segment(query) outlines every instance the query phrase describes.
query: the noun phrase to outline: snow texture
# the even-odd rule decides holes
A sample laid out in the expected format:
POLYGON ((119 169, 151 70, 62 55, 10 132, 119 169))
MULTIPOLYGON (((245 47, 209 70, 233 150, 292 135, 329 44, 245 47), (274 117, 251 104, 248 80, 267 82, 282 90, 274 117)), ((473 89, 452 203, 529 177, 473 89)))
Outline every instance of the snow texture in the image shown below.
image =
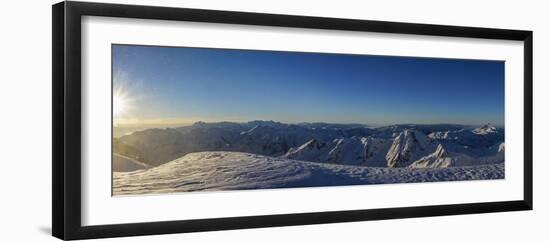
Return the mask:
MULTIPOLYGON (((433 168, 390 168, 355 166, 301 161, 283 158, 270 157, 256 154, 233 152, 216 151, 214 152, 201 152, 188 154, 178 159, 156 167, 129 172, 113 172, 113 195, 126 195, 160 193, 185 192, 209 190, 232 190, 327 186, 373 184, 425 182, 469 180, 498 179, 504 178, 504 163, 463 167, 433 168)), ((438 146, 439 151, 432 154, 442 159, 446 152, 438 146)), ((311 147, 316 148, 316 144, 309 143, 311 147)))

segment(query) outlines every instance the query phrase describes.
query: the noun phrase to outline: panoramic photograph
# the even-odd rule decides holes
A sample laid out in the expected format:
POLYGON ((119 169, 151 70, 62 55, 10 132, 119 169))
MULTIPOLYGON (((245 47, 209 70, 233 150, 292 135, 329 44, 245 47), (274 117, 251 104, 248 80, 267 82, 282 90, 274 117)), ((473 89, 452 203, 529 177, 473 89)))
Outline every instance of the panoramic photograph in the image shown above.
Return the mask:
POLYGON ((504 77, 504 61, 298 52, 112 44, 112 195, 129 195, 188 192, 384 184, 505 179, 504 77))

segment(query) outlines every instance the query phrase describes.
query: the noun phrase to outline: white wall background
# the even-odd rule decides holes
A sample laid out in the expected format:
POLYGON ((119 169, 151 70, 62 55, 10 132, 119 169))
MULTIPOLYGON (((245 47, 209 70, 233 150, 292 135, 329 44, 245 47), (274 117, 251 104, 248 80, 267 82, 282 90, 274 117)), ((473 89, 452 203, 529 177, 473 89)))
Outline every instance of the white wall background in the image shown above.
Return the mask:
MULTIPOLYGON (((550 168, 550 162, 546 154, 546 135, 550 135, 550 113, 546 103, 550 103, 550 74, 547 61, 550 56, 550 23, 547 13, 549 8, 545 1, 485 1, 389 0, 373 2, 344 0, 332 1, 306 0, 271 0, 267 1, 241 0, 226 1, 222 0, 119 0, 110 2, 176 6, 197 8, 319 16, 471 26, 534 30, 534 98, 535 102, 534 135, 534 211, 393 220, 244 230, 122 238, 114 240, 228 240, 236 239, 249 240, 286 240, 305 239, 332 240, 336 239, 357 240, 373 239, 392 240, 500 240, 544 240, 549 238, 548 225, 550 214, 550 176, 546 173, 550 168)), ((2 4, 0 27, 0 154, 0 240, 54 240, 49 234, 51 227, 51 31, 51 5, 54 1, 35 0, 31 1, 10 1, 2 4)))

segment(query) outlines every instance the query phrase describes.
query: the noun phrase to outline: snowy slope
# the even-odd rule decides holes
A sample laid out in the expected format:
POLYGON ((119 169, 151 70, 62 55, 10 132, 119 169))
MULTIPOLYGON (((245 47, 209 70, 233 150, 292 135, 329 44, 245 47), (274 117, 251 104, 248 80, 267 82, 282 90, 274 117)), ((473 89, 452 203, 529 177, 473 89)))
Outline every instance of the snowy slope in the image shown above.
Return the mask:
POLYGON ((466 180, 493 179, 504 179, 504 164, 485 165, 470 167, 459 167, 424 169, 402 168, 383 168, 317 163, 270 157, 254 154, 234 152, 200 152, 190 154, 165 164, 150 169, 131 172, 113 172, 113 195, 179 192, 211 190, 233 190, 275 188, 304 187, 369 184, 466 180))
POLYGON ((319 162, 328 160, 328 154, 331 148, 327 143, 320 141, 316 139, 312 139, 307 142, 296 148, 291 148, 286 154, 282 156, 284 158, 300 160, 316 161, 319 162))
POLYGON ((150 166, 142 162, 140 162, 136 160, 129 157, 118 154, 113 154, 112 164, 112 168, 114 172, 128 172, 149 168, 150 166))

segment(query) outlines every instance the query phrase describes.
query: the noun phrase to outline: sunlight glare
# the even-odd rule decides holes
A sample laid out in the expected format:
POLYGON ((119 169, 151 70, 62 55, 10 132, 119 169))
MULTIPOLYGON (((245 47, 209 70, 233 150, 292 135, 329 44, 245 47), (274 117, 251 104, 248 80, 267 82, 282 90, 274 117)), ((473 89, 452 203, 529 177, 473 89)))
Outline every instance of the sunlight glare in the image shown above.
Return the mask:
POLYGON ((114 92, 113 91, 112 102, 112 108, 113 116, 115 119, 120 118, 123 116, 127 115, 129 111, 131 108, 131 104, 132 100, 129 96, 128 92, 123 90, 122 88, 116 88, 114 92))
POLYGON ((125 101, 126 102, 123 96, 118 95, 114 95, 113 98, 113 113, 115 117, 119 115, 125 110, 126 105, 125 101))

